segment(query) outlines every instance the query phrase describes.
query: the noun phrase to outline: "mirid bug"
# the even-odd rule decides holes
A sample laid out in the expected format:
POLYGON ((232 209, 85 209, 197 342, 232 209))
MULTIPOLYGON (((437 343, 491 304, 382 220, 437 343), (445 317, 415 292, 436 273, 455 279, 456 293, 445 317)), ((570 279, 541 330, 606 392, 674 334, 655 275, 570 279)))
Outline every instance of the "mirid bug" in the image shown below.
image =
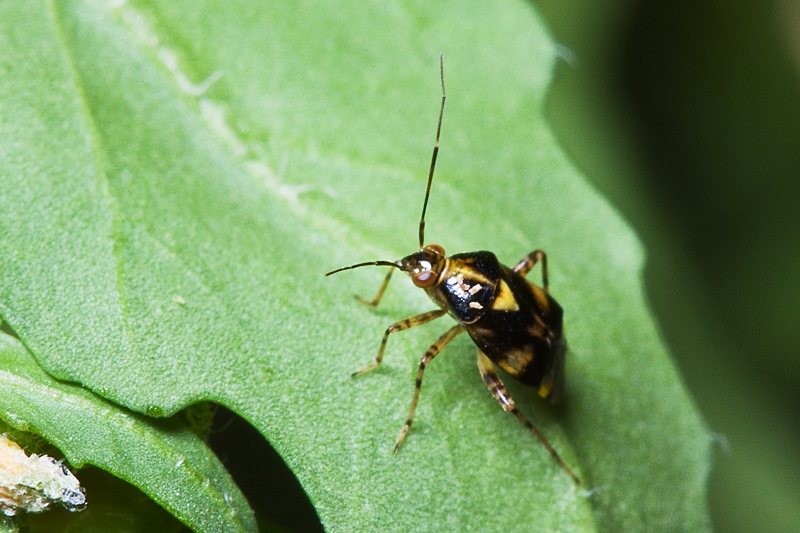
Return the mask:
POLYGON ((424 324, 449 313, 458 323, 438 338, 426 351, 420 362, 409 414, 394 447, 395 452, 399 449, 412 424, 420 393, 425 368, 454 337, 466 330, 478 348, 478 367, 485 384, 504 410, 514 414, 544 446, 559 465, 578 486, 581 482, 541 432, 518 410, 494 368, 495 364, 513 377, 534 388, 542 398, 554 401, 562 394, 566 345, 562 325, 563 309, 548 293, 547 256, 540 249, 531 252, 512 268, 502 265, 491 251, 483 251, 446 256, 443 247, 437 244, 424 245, 425 216, 439 147, 439 140, 446 97, 443 72, 443 60, 440 54, 440 71, 442 90, 442 100, 419 229, 420 250, 398 261, 370 261, 333 270, 325 275, 365 266, 391 266, 373 301, 357 298, 371 308, 378 305, 395 269, 407 272, 416 287, 422 288, 439 309, 413 316, 392 324, 385 331, 375 361, 351 375, 360 375, 381 364, 388 338, 393 333, 424 324), (524 278, 538 262, 542 267, 542 287, 538 286, 524 278))

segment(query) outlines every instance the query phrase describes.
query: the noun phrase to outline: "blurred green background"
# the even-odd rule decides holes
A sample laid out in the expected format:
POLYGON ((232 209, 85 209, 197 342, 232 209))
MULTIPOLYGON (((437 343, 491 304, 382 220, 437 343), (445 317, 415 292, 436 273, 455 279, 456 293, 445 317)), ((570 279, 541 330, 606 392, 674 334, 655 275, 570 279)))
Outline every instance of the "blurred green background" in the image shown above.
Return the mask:
POLYGON ((800 531, 800 235, 800 2, 793 0, 764 1, 678 0, 595 2, 584 0, 544 0, 534 3, 543 12, 557 41, 564 45, 563 61, 558 67, 547 110, 552 127, 573 160, 636 228, 648 248, 646 282, 651 305, 685 378, 710 427, 720 437, 710 482, 711 509, 716 531, 800 531))

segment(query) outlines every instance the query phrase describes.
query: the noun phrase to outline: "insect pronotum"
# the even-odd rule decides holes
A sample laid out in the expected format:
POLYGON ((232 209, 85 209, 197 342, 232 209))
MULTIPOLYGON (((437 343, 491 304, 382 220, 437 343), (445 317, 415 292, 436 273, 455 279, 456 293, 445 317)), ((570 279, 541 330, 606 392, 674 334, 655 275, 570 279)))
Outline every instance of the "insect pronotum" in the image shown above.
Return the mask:
POLYGON ((374 299, 370 301, 357 297, 361 302, 373 308, 378 305, 395 269, 407 272, 415 286, 423 289, 438 308, 397 322, 386 328, 375 361, 351 375, 356 376, 371 370, 381 364, 388 338, 391 334, 432 321, 448 313, 458 322, 440 336, 427 350, 420 361, 409 414, 394 447, 395 453, 403 442, 412 424, 426 367, 452 339, 466 330, 478 348, 478 367, 485 384, 504 410, 516 416, 544 446, 557 463, 578 486, 580 481, 543 434, 519 411, 496 372, 495 364, 516 379, 535 388, 542 398, 554 401, 562 394, 566 343, 562 327, 563 309, 548 293, 547 256, 540 250, 534 250, 512 268, 502 265, 492 252, 482 251, 446 256, 443 247, 437 244, 424 245, 425 218, 439 147, 439 141, 446 96, 443 71, 443 60, 440 54, 440 73, 442 89, 442 100, 419 229, 420 250, 398 261, 369 261, 333 270, 325 275, 365 266, 391 266, 374 299), (537 286, 524 277, 538 263, 542 264, 542 287, 537 286))

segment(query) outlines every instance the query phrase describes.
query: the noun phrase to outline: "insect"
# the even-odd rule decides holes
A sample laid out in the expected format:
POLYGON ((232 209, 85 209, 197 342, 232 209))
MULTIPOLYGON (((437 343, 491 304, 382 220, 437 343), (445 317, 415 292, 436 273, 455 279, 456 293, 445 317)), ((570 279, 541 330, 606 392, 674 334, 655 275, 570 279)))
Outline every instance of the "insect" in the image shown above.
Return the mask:
POLYGON ((374 299, 370 301, 357 297, 364 304, 373 307, 378 305, 396 269, 407 273, 415 286, 422 288, 438 308, 394 323, 385 330, 375 361, 351 375, 356 377, 381 365, 389 335, 421 325, 450 313, 458 324, 450 328, 431 345, 420 360, 410 411, 394 448, 395 453, 403 442, 412 424, 426 367, 454 337, 466 331, 477 346, 479 371, 488 389, 504 410, 514 414, 544 446, 557 463, 578 486, 581 482, 541 432, 519 411, 495 370, 495 364, 511 376, 534 388, 542 398, 554 401, 562 394, 566 345, 562 325, 563 310, 548 291, 547 257, 541 249, 531 252, 512 268, 502 265, 491 251, 482 251, 446 256, 443 247, 437 244, 424 245, 425 218, 439 146, 439 140, 446 97, 443 70, 443 60, 440 54, 442 98, 437 129, 419 228, 419 251, 397 261, 369 261, 329 271, 326 276, 339 272, 364 266, 391 266, 374 299), (542 287, 536 285, 524 278, 537 263, 542 266, 542 287))

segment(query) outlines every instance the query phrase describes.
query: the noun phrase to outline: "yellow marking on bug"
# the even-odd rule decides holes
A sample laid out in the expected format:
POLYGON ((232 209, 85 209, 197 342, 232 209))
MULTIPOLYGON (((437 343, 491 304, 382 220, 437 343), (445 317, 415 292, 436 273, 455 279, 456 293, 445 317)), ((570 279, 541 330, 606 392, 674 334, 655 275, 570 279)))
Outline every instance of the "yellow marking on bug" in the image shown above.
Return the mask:
POLYGON ((534 316, 534 324, 528 327, 527 330, 531 336, 535 337, 542 338, 546 337, 546 328, 544 324, 539 317, 534 316))
POLYGON ((541 384, 537 391, 537 392, 543 399, 547 399, 551 393, 554 382, 554 373, 550 372, 544 379, 541 384))
POLYGON ((483 309, 483 306, 479 303, 474 301, 469 303, 469 307, 471 308, 478 309, 483 309))
POLYGON ((505 352, 503 360, 495 360, 496 364, 513 377, 519 376, 526 367, 530 364, 534 357, 532 347, 525 346, 527 347, 520 349, 511 349, 505 352))
POLYGON ((543 310, 548 311, 550 308, 546 293, 539 287, 532 282, 528 281, 528 283, 535 298, 537 303, 543 310))
POLYGON ((497 294, 491 306, 491 309, 497 311, 519 311, 519 306, 513 293, 505 281, 501 279, 498 284, 497 294))

